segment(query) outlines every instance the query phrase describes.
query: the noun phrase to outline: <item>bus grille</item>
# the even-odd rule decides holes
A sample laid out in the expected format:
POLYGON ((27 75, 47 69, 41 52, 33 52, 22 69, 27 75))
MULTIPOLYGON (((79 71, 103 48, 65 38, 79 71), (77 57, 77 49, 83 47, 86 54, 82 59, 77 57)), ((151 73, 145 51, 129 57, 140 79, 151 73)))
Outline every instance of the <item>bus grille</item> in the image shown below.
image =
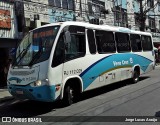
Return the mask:
POLYGON ((29 71, 10 71, 10 74, 13 75, 29 75, 34 73, 35 71, 36 70, 33 70, 29 71))

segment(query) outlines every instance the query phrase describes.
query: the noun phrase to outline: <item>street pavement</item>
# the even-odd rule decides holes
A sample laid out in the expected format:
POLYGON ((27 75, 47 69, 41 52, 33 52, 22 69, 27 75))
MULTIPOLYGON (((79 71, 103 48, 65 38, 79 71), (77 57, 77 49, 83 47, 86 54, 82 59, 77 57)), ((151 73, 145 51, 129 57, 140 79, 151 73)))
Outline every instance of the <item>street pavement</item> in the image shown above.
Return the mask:
MULTIPOLYGON (((0 103, 3 102, 8 101, 14 99, 14 98, 8 91, 7 87, 1 87, 0 90, 0 103)), ((160 65, 157 65, 156 68, 160 67, 160 65)))

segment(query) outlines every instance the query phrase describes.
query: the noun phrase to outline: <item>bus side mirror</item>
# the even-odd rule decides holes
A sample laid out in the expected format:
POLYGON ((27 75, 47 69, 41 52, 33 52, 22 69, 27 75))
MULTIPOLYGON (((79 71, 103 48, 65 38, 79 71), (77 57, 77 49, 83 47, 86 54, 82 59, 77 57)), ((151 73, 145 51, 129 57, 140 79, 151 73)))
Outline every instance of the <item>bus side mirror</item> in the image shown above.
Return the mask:
POLYGON ((65 34, 65 44, 68 43, 72 42, 71 41, 71 36, 69 31, 66 31, 65 34))

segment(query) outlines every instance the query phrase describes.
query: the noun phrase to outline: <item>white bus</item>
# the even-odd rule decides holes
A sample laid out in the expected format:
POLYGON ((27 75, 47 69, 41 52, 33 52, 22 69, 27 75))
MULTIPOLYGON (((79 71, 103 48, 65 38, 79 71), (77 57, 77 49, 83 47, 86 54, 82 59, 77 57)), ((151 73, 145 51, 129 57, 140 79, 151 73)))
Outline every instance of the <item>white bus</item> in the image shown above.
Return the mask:
POLYGON ((22 40, 17 48, 15 61, 10 67, 7 80, 8 88, 9 92, 15 97, 28 99, 51 102, 56 100, 63 99, 65 104, 69 105, 72 104, 78 95, 80 93, 116 82, 128 79, 132 79, 133 82, 138 82, 140 75, 154 69, 155 65, 152 37, 150 33, 130 30, 131 29, 120 27, 116 27, 104 25, 97 25, 80 22, 61 22, 59 23, 49 24, 33 30, 28 33, 22 40))

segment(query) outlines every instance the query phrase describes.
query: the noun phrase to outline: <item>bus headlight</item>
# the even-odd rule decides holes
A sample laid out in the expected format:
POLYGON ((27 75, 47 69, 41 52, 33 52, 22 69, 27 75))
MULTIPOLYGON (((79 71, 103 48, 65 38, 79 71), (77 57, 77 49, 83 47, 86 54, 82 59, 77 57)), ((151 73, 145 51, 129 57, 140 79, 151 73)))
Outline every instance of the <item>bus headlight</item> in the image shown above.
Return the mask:
POLYGON ((30 86, 35 87, 46 85, 48 85, 48 79, 44 79, 46 80, 38 80, 30 84, 30 86))
POLYGON ((42 84, 41 80, 39 80, 35 82, 35 86, 41 86, 42 84))

